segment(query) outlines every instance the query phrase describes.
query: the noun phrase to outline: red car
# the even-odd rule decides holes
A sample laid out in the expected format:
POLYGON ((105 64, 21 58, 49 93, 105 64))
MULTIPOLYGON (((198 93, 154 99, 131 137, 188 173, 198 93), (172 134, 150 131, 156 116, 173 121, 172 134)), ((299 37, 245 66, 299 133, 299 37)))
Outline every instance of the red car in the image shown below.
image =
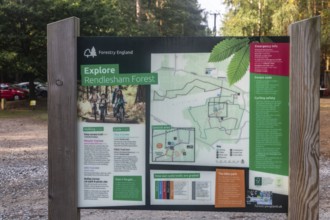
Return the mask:
POLYGON ((6 100, 17 100, 26 99, 28 96, 27 92, 21 89, 10 86, 12 85, 6 84, 0 84, 0 99, 4 98, 6 100))

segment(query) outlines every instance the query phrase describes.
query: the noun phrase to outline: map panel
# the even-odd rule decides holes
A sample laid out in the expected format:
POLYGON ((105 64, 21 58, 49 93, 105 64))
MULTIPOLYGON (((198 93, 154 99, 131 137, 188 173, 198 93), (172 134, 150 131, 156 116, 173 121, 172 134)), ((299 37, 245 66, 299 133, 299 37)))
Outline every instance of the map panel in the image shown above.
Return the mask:
POLYGON ((153 132, 152 137, 153 135, 152 143, 153 147, 152 148, 154 157, 152 159, 156 162, 195 162, 195 128, 172 128, 164 130, 158 130, 157 128, 153 128, 152 131, 153 132))
POLYGON ((214 64, 208 62, 209 53, 181 53, 179 54, 151 54, 152 63, 151 72, 158 72, 158 85, 151 85, 151 115, 150 128, 151 138, 150 163, 216 166, 248 167, 249 138, 249 78, 247 73, 238 84, 230 86, 227 81, 226 72, 228 60, 214 64))

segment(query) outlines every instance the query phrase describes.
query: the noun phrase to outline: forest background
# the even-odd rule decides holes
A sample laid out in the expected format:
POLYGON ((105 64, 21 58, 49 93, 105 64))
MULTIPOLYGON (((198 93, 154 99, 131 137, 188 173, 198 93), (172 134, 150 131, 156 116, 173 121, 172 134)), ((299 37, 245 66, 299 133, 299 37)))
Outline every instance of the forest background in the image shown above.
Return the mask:
MULTIPOLYGON (((31 87, 34 80, 47 81, 47 43, 46 28, 47 24, 62 19, 73 16, 80 18, 81 22, 81 36, 208 36, 216 35, 211 31, 207 24, 207 18, 212 19, 210 12, 203 9, 197 0, 0 0, 0 82, 13 82, 30 81, 31 87)), ((326 59, 330 60, 330 0, 281 0, 277 1, 267 0, 209 0, 217 4, 221 4, 226 8, 225 13, 220 15, 223 24, 218 24, 219 36, 270 36, 287 35, 288 25, 296 21, 316 16, 321 16, 321 39, 322 57, 321 72, 327 68, 326 59)))

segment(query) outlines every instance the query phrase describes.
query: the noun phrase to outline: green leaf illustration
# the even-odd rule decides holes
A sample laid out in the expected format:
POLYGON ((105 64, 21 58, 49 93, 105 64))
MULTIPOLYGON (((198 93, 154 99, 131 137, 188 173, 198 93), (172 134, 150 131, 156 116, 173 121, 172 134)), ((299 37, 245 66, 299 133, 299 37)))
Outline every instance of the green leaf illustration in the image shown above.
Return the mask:
POLYGON ((236 53, 235 54, 231 60, 227 70, 227 75, 229 84, 232 85, 241 79, 245 74, 247 70, 249 65, 250 55, 249 45, 247 45, 241 49, 236 53))
POLYGON ((234 38, 230 38, 232 39, 226 39, 217 44, 212 50, 212 51, 209 58, 209 62, 219 62, 224 60, 229 57, 236 52, 247 45, 248 45, 249 41, 249 39, 247 38, 240 39, 234 38))
POLYGON ((269 37, 261 36, 260 39, 260 43, 269 43, 273 42, 269 37))

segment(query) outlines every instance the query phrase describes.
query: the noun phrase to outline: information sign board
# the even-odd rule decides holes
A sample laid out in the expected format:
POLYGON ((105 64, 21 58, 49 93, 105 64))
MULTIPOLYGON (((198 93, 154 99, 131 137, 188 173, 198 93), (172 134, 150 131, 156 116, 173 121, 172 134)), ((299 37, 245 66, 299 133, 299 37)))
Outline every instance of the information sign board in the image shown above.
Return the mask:
POLYGON ((195 37, 156 38, 78 37, 79 88, 78 95, 78 207, 105 207, 139 209, 236 211, 287 212, 288 207, 289 97, 289 37, 268 38, 264 37, 242 38, 195 37))

